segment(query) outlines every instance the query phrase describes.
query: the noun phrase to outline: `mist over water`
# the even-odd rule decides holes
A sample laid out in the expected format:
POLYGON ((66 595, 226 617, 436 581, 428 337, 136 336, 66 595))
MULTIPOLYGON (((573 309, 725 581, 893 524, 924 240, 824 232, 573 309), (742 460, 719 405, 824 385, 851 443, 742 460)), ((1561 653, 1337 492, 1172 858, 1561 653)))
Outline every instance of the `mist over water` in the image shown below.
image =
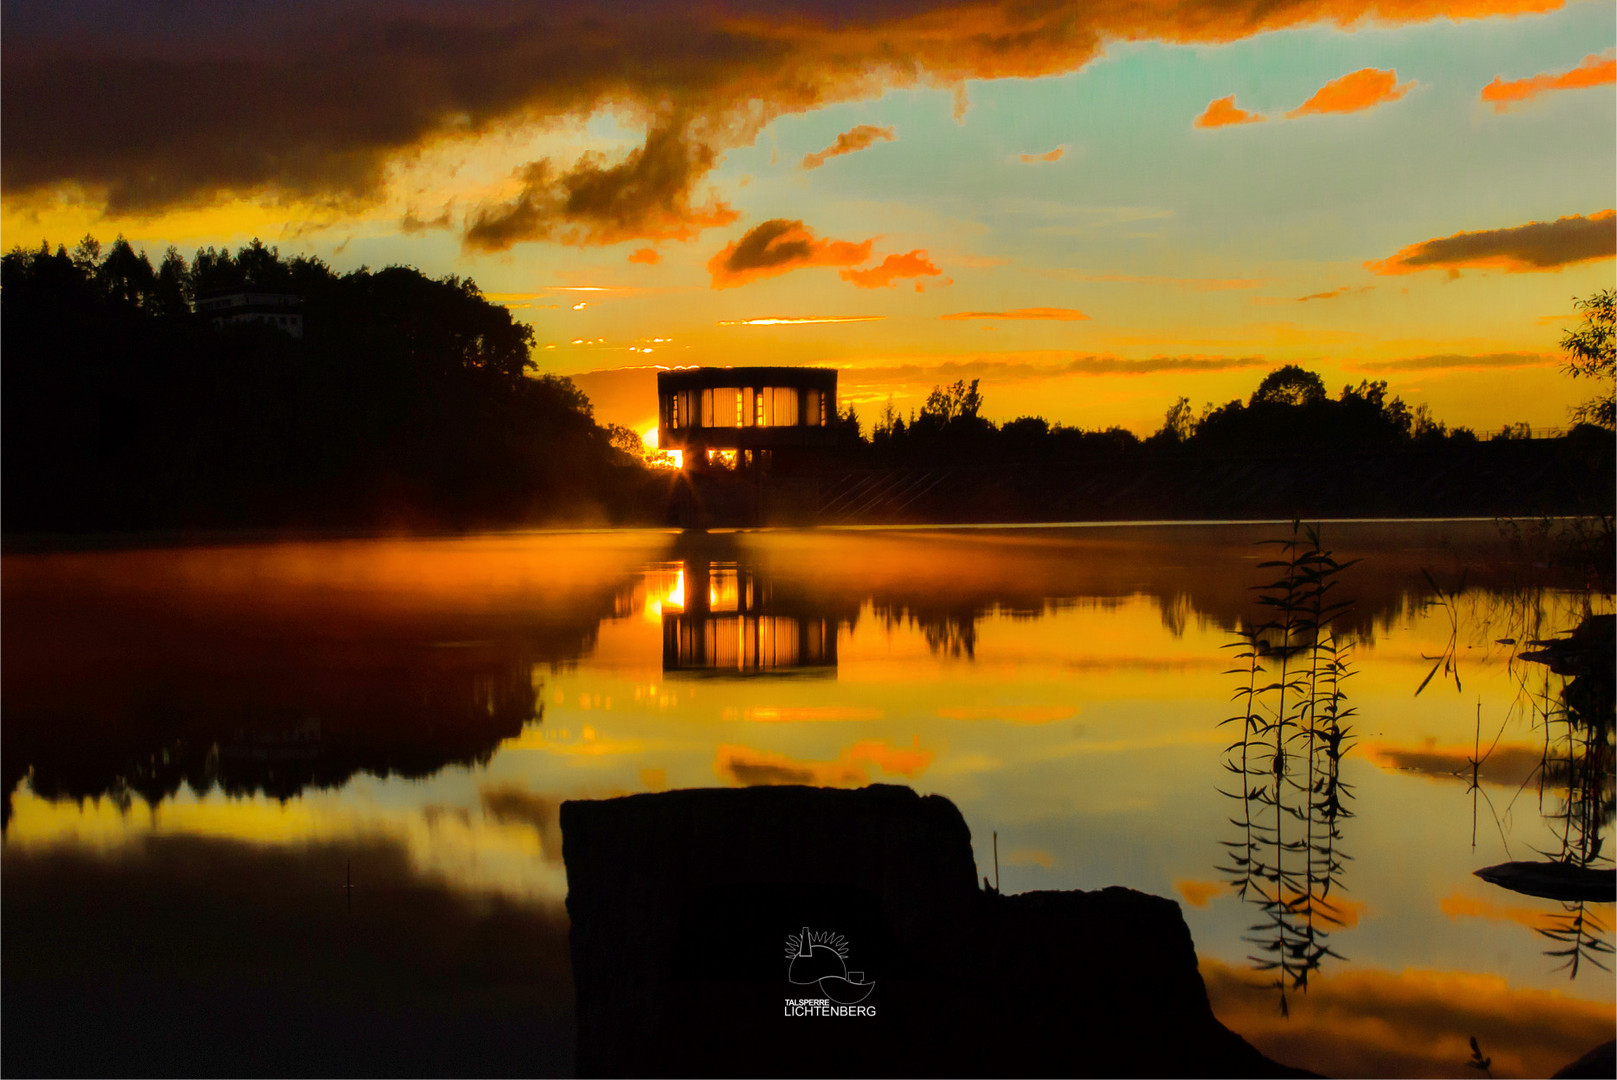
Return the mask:
MULTIPOLYGON (((1547 717, 1564 680, 1517 654, 1612 606, 1488 523, 1325 523, 1321 543, 1346 563, 1335 595, 1351 605, 1335 621, 1353 730, 1336 765, 1347 799, 1329 905, 1329 946, 1284 1016, 1261 962, 1263 910, 1233 890, 1225 854, 1236 837, 1227 763, 1239 633, 1269 618, 1255 588, 1273 581, 1260 541, 1290 535, 1290 524, 711 533, 548 533, 6 556, 4 561, 5 1067, 15 1071, 230 1070, 233 1039, 265 1040, 264 1067, 394 1072, 389 1061, 428 1061, 447 1072, 538 1073, 571 1069, 571 1004, 558 805, 568 799, 712 785, 901 783, 954 800, 972 829, 979 871, 1009 892, 1125 885, 1181 901, 1219 1018, 1278 1060, 1332 1074, 1464 1075, 1474 1034, 1501 1072, 1551 1072, 1609 1035, 1614 1012, 1611 977, 1587 965, 1572 979, 1547 936, 1565 905, 1489 886, 1474 869, 1560 850, 1573 789, 1556 756, 1563 735, 1547 717), (86 1023, 100 1009, 125 1017, 107 1029, 86 1023)), ((1610 752, 1594 783, 1594 830, 1611 827, 1610 752)), ((1610 903, 1589 906, 1594 939, 1611 942, 1610 903)))

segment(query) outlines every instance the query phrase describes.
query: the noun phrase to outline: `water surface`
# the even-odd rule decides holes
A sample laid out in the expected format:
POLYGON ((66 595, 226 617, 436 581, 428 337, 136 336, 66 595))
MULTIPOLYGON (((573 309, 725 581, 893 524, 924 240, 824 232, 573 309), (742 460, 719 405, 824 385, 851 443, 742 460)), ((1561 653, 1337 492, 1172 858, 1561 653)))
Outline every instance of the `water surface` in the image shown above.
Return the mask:
POLYGON ((571 1004, 558 807, 563 800, 707 785, 900 783, 953 799, 970 824, 980 873, 1008 892, 1124 885, 1180 900, 1218 1016, 1278 1060, 1332 1074, 1466 1075, 1474 1035, 1500 1075, 1547 1074, 1609 1036, 1617 1013, 1609 964, 1611 904, 1573 906, 1505 891, 1472 876, 1479 867, 1594 844, 1611 822, 1610 750, 1592 763, 1557 716, 1561 679, 1516 654, 1612 602, 1571 587, 1489 523, 1325 524, 1322 538, 1351 567, 1339 577, 1347 723, 1332 823, 1297 799, 1285 830, 1331 829, 1335 867, 1309 927, 1330 950, 1278 974, 1259 969, 1281 936, 1252 894, 1238 896, 1229 853, 1251 850, 1231 751, 1239 630, 1269 616, 1255 599, 1285 524, 721 533, 548 533, 9 556, 4 559, 4 1054, 8 1071, 564 1072, 571 1067, 571 1004), (1572 953, 1558 936, 1580 916, 1572 953))

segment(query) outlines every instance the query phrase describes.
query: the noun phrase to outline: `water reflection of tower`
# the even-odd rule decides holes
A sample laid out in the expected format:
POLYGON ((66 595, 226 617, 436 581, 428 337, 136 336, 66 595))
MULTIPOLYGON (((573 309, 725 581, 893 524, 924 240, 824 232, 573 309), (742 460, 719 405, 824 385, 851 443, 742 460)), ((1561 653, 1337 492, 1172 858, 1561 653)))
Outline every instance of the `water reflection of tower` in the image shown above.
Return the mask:
POLYGON ((663 671, 720 674, 834 674, 837 666, 837 619, 815 611, 800 597, 778 596, 769 578, 742 564, 696 558, 681 562, 682 594, 663 603, 663 671))

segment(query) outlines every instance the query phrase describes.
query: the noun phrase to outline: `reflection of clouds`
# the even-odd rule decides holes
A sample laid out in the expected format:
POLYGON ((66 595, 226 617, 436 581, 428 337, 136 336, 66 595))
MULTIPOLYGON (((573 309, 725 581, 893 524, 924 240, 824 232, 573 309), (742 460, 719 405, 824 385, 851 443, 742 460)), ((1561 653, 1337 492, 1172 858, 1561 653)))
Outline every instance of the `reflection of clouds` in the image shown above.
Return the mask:
POLYGON ((722 779, 745 786, 805 784, 815 786, 860 786, 870 781, 869 765, 885 773, 913 779, 925 771, 934 759, 934 751, 921 749, 917 735, 909 748, 892 746, 884 740, 861 740, 844 749, 834 761, 802 760, 738 745, 722 744, 717 748, 714 771, 722 779))
POLYGON ((373 835, 300 842, 286 847, 218 837, 143 835, 113 856, 80 848, 4 849, 6 1072, 35 1075, 424 1074, 544 1074, 571 1070, 572 993, 566 918, 558 903, 530 904, 466 888, 461 877, 424 871, 400 839, 373 835), (343 884, 354 883, 350 915, 343 884))
POLYGON ((562 850, 559 820, 559 800, 534 794, 522 788, 510 785, 490 785, 479 788, 480 800, 484 813, 498 822, 524 824, 533 828, 539 838, 541 855, 548 863, 560 863, 562 850))
POLYGON ((376 841, 400 845, 420 873, 446 874, 468 887, 519 897, 560 897, 566 890, 559 860, 560 836, 549 841, 533 823, 507 813, 502 820, 485 805, 482 814, 444 799, 388 807, 371 800, 372 790, 314 795, 291 800, 178 796, 153 810, 141 805, 125 811, 106 798, 78 803, 43 799, 25 788, 14 794, 14 811, 4 843, 8 861, 14 852, 46 852, 77 847, 106 854, 135 851, 154 838, 201 837, 291 851, 302 846, 376 841))
POLYGON ((1280 1015, 1268 986, 1255 984, 1248 972, 1205 957, 1199 964, 1216 1016, 1271 1058, 1333 1076, 1419 1076, 1460 1075, 1470 1057, 1469 1037, 1476 1035, 1493 1061, 1494 1075, 1548 1075, 1612 1036, 1612 1004, 1582 1000, 1554 991, 1514 989, 1501 977, 1458 972, 1349 970, 1311 976, 1308 993, 1291 997, 1291 1018, 1280 1015))
POLYGON ((1049 852, 1039 849, 1018 849, 1007 853, 1004 860, 1007 865, 1037 865, 1045 869, 1050 869, 1054 864, 1054 858, 1049 852))
POLYGON ((1475 918, 1491 921, 1508 921, 1537 930, 1551 929, 1558 925, 1557 917, 1563 913, 1561 904, 1554 904, 1554 910, 1544 910, 1554 902, 1545 901, 1543 906, 1536 908, 1529 906, 1499 903, 1490 900, 1466 896, 1458 891, 1439 900, 1439 909, 1450 919, 1475 918))
POLYGON ((1212 882, 1192 880, 1182 880, 1174 882, 1174 887, 1191 907, 1203 908, 1214 898, 1228 891, 1228 886, 1221 882, 1212 882))
MULTIPOLYGON (((1477 751, 1473 747, 1443 746, 1402 747, 1373 742, 1361 744, 1361 748, 1372 763, 1385 770, 1415 772, 1436 779, 1451 779, 1469 783, 1472 775, 1471 759, 1477 751)), ((1544 760, 1544 748, 1524 745, 1500 744, 1493 747, 1479 767, 1478 779, 1506 787, 1519 787, 1537 772, 1544 760)))

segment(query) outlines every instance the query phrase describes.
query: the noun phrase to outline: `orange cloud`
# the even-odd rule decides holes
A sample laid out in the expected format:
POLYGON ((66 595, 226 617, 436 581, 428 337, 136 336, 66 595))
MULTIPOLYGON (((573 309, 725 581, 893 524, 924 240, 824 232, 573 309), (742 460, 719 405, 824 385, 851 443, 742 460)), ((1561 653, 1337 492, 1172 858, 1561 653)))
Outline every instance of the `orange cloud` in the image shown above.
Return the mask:
POLYGON ((1047 307, 1036 307, 994 312, 960 312, 938 316, 944 320, 993 319, 999 320, 1085 321, 1090 317, 1075 309, 1047 307))
POLYGON ((1581 262, 1610 257, 1617 253, 1617 211, 1609 209, 1587 216, 1569 215, 1548 223, 1536 221, 1522 226, 1460 233, 1411 245, 1386 260, 1365 262, 1365 268, 1382 275, 1413 273, 1429 269, 1447 269, 1453 278, 1462 269, 1502 269, 1509 272, 1550 271, 1581 262))
POLYGON ((848 269, 840 271, 841 278, 863 288, 870 289, 888 287, 897 279, 940 275, 940 269, 930 261, 926 251, 918 249, 904 254, 889 255, 877 266, 865 269, 848 269))
POLYGON ((1398 85, 1395 70, 1382 70, 1365 68, 1329 82, 1302 105, 1286 114, 1288 119, 1313 114, 1358 112, 1399 99, 1417 84, 1413 81, 1398 85))
POLYGON ((1214 898, 1228 891, 1228 886, 1221 882, 1208 882, 1192 880, 1184 880, 1173 883, 1175 888, 1191 907, 1204 908, 1214 898))
POLYGON ((1066 146, 1058 146, 1052 150, 1042 153, 1025 153, 1019 154, 1019 160, 1023 163, 1029 164, 1045 162, 1054 162, 1060 160, 1064 155, 1066 146))
POLYGON ((716 254, 707 265, 714 289, 732 287, 810 266, 852 266, 869 260, 873 239, 858 243, 825 240, 817 237, 798 220, 772 219, 757 226, 716 254))
POLYGON ((657 265, 662 257, 654 248, 640 248, 628 255, 628 262, 649 265, 657 265))
POLYGON ((1235 96, 1232 95, 1212 101, 1203 113, 1195 119, 1194 126, 1208 128, 1262 122, 1267 118, 1263 116, 1240 109, 1235 104, 1235 96))
POLYGON ((802 168, 809 170, 819 168, 829 158, 855 152, 867 148, 877 141, 891 141, 896 138, 893 127, 882 127, 866 124, 861 124, 837 136, 832 145, 818 152, 805 155, 802 161, 802 168))
POLYGON ((918 737, 911 748, 896 748, 881 740, 862 740, 844 749, 834 761, 803 760, 737 745, 721 744, 717 749, 714 770, 721 779, 746 786, 803 784, 814 786, 860 786, 869 782, 868 764, 889 775, 900 775, 913 779, 925 771, 935 757, 934 752, 919 748, 918 737))
POLYGON ((1052 855, 1041 849, 1018 849, 1007 853, 1005 859, 1006 865, 1037 865, 1045 869, 1051 869, 1055 863, 1052 855))
POLYGON ((1480 100, 1492 103, 1496 112, 1505 113, 1513 105, 1532 100, 1542 93, 1617 83, 1617 59, 1590 54, 1575 68, 1559 74, 1544 73, 1508 82, 1498 75, 1481 91, 1480 100))

